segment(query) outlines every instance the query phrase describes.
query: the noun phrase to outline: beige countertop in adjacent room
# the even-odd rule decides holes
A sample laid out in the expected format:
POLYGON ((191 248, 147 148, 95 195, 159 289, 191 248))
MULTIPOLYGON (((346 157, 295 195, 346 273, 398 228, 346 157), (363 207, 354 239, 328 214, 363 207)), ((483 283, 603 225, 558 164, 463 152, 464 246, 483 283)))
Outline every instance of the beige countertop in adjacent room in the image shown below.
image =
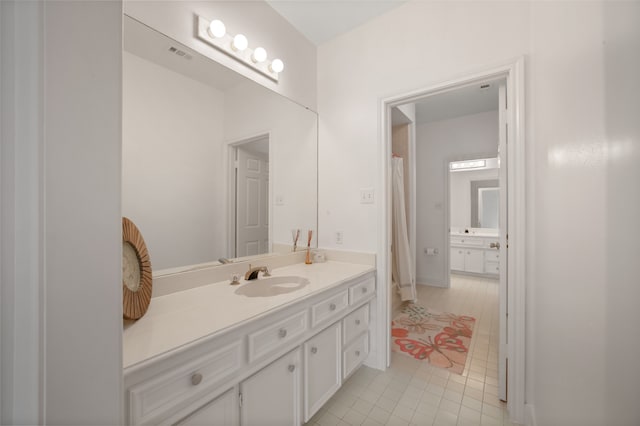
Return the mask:
POLYGON ((123 331, 123 365, 125 369, 208 336, 219 334, 250 320, 280 309, 351 280, 375 271, 374 267, 362 264, 329 261, 310 265, 296 264, 275 269, 271 271, 272 276, 299 276, 309 280, 309 284, 293 292, 266 297, 249 297, 235 293, 242 286, 260 285, 260 280, 247 282, 241 279, 241 285, 230 285, 228 280, 223 281, 153 298, 145 316, 134 322, 126 322, 123 331))

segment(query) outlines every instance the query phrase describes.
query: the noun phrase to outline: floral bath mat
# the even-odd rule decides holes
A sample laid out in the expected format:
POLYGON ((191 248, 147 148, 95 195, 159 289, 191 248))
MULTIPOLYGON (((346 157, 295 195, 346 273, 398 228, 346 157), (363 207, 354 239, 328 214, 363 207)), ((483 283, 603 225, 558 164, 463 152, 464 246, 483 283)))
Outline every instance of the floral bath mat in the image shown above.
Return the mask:
POLYGON ((462 374, 465 364, 475 322, 475 318, 468 316, 436 312, 416 304, 409 304, 403 307, 402 312, 392 320, 392 351, 407 355, 419 360, 425 360, 438 367, 445 368, 454 373, 462 374))

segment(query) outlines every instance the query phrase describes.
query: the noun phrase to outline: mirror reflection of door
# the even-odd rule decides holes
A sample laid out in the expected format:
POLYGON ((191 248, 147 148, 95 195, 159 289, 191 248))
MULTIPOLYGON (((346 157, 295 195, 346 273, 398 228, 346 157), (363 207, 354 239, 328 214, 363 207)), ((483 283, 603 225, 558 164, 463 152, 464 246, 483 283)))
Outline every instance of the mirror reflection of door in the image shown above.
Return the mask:
POLYGON ((268 218, 269 214, 269 141, 267 135, 257 140, 236 146, 236 186, 235 207, 236 238, 235 257, 250 256, 269 252, 268 218))

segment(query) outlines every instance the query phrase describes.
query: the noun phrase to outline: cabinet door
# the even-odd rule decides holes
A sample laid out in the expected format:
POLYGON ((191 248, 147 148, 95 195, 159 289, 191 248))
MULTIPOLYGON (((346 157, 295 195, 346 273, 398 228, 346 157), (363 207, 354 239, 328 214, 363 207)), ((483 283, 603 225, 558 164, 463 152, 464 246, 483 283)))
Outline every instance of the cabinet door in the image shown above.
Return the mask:
POLYGON ((237 389, 234 387, 178 423, 176 424, 181 426, 228 425, 230 426, 238 424, 238 412, 237 389))
POLYGON ((450 250, 450 269, 454 270, 465 271, 465 249, 461 248, 453 247, 450 250))
POLYGON ((290 425, 299 426, 301 422, 300 410, 301 406, 301 352, 298 348, 272 363, 241 383, 241 425, 248 426, 283 426, 290 425))
POLYGON ((341 386, 341 349, 340 345, 341 335, 340 321, 315 336, 304 344, 305 370, 305 391, 304 395, 305 421, 306 423, 317 411, 341 386))
POLYGON ((465 271, 469 272, 478 273, 484 273, 484 251, 476 249, 464 249, 465 255, 465 271))

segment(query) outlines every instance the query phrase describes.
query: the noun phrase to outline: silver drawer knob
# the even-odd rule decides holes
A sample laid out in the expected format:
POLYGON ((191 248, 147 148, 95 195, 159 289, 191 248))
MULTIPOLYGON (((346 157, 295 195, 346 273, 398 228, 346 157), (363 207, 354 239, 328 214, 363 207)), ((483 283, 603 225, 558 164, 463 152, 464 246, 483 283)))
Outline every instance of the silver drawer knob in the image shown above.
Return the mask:
POLYGON ((355 350, 355 355, 358 356, 360 356, 360 352, 358 349, 356 352, 355 350))
POLYGON ((191 380, 192 385, 196 386, 200 384, 203 378, 202 374, 198 373, 192 375, 191 380))
POLYGON ((362 293, 365 294, 363 293, 367 293, 368 289, 365 287, 362 288, 362 293))
POLYGON ((311 353, 316 354, 318 352, 318 348, 316 347, 312 347, 311 349, 311 353))
POLYGON ((286 337, 287 333, 287 330, 285 329, 280 329, 278 334, 280 338, 282 338, 286 337))
POLYGON ((329 307, 330 311, 334 311, 336 309, 336 305, 333 303, 331 303, 329 307))
POLYGON ((294 372, 296 367, 294 366, 296 365, 291 364, 293 365, 289 365, 288 367, 288 371, 290 372, 294 372))
POLYGON ((356 319, 355 322, 356 325, 360 325, 361 321, 358 319, 356 319))

